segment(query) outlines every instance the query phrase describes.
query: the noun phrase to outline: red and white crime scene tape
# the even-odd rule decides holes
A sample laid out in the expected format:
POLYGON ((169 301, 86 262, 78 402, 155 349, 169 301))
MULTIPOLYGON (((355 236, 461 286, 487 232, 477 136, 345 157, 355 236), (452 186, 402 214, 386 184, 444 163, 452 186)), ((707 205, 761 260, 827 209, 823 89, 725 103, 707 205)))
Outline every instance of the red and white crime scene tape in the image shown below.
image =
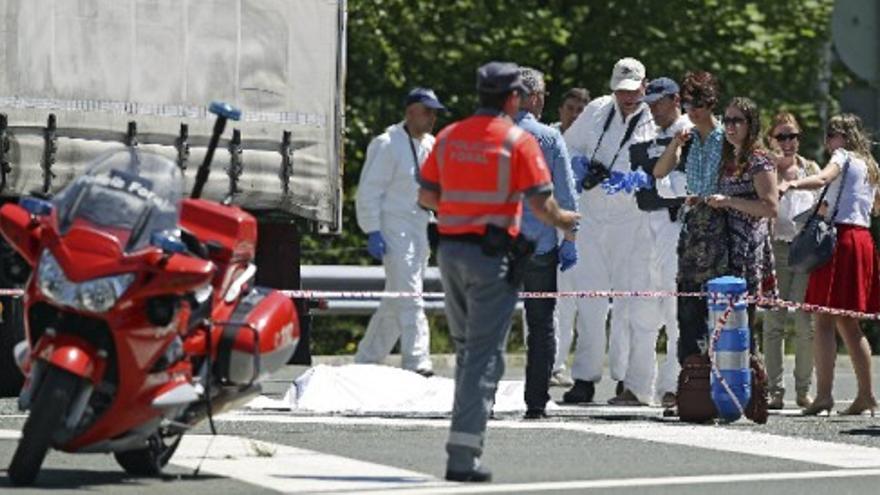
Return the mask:
MULTIPOLYGON (((709 292, 646 291, 624 291, 594 290, 589 291, 529 292, 524 291, 519 293, 520 299, 548 298, 657 298, 698 297, 705 298, 709 296, 709 292)), ((376 299, 387 298, 396 299, 405 298, 444 299, 444 292, 367 291, 288 290, 284 290, 285 295, 292 298, 311 299, 376 299)), ((799 310, 809 313, 818 313, 870 320, 880 320, 880 313, 866 313, 823 306, 755 296, 748 296, 745 302, 763 307, 785 308, 799 310)))
MULTIPOLYGON (((624 291, 595 290, 587 291, 531 292, 519 292, 520 299, 549 298, 632 298, 707 297, 711 294, 707 292, 647 291, 624 291)), ((325 299, 374 299, 389 298, 393 299, 408 298, 443 299, 446 295, 442 292, 367 291, 292 290, 283 290, 282 293, 291 298, 320 300, 325 299)), ((746 300, 750 304, 756 304, 762 307, 778 307, 799 310, 809 313, 820 313, 869 320, 880 320, 880 313, 867 313, 770 298, 753 296, 748 296, 746 300)), ((17 297, 23 295, 23 291, 19 289, 0 289, 0 296, 10 296, 17 297)))

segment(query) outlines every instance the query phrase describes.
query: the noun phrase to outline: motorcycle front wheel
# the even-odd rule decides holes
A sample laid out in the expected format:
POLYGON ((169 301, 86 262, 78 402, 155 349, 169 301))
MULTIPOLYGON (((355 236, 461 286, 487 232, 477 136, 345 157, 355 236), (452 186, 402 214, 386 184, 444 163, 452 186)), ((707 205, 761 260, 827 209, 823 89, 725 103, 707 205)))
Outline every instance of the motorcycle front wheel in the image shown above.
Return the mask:
POLYGON ((146 477, 159 475, 176 450, 182 438, 182 434, 164 436, 156 433, 149 438, 147 447, 140 449, 119 452, 115 452, 114 456, 118 464, 129 474, 146 477))
POLYGON ((49 366, 43 380, 38 389, 22 431, 22 435, 8 469, 8 475, 12 484, 16 486, 30 485, 34 482, 52 442, 53 436, 61 426, 81 378, 54 366, 49 366))

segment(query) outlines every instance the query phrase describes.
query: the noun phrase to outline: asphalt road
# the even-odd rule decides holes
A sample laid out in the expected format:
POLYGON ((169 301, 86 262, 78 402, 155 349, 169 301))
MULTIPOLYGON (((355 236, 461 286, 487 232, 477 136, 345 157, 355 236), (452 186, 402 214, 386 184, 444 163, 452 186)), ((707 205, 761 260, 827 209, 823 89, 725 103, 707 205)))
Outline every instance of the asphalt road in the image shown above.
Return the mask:
MULTIPOLYGON (((448 418, 313 416, 290 412, 240 411, 217 418, 218 437, 212 438, 204 424, 187 436, 161 479, 127 477, 110 455, 50 453, 34 488, 11 489, 4 471, 0 471, 0 491, 12 493, 187 493, 391 493, 395 495, 441 493, 687 493, 739 494, 876 493, 880 487, 880 417, 802 417, 793 408, 773 415, 767 425, 756 425, 745 420, 723 425, 685 425, 663 416, 660 408, 619 408, 598 404, 585 407, 563 407, 551 411, 549 420, 525 421, 513 414, 501 415, 491 422, 484 462, 494 471, 495 482, 487 485, 449 484, 442 480, 448 418)), ((0 400, 0 466, 7 465, 17 442, 16 435, 24 420, 11 398, 0 400)), ((835 392, 840 409, 854 396, 855 382, 846 356, 840 356, 835 392)), ((290 366, 265 385, 267 396, 279 398, 305 368, 290 366)), ((521 358, 512 357, 506 379, 522 378, 521 358)), ((604 381, 597 390, 597 401, 610 397, 614 383, 604 381)), ((452 371, 442 359, 438 371, 449 377, 452 371)), ((875 383, 880 380, 875 359, 875 383)), ((553 389, 558 399, 563 389, 553 389)))

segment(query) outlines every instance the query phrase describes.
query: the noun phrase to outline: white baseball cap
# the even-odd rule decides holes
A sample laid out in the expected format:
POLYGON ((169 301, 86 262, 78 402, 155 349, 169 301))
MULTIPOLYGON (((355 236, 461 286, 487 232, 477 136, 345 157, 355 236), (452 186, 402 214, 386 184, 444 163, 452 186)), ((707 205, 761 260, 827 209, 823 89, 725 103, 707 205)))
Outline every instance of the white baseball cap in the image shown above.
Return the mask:
POLYGON ((623 90, 635 90, 640 88, 646 76, 645 66, 635 58, 626 57, 617 61, 613 69, 612 76, 610 82, 610 88, 612 91, 623 90))

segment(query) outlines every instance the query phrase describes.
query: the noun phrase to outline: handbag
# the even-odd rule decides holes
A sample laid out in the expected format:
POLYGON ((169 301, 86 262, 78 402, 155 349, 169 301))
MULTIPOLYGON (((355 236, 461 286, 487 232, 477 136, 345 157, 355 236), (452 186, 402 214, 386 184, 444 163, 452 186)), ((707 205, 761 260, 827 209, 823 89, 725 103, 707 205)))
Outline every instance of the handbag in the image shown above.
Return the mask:
POLYGON ((768 385, 769 380, 763 360, 758 354, 750 354, 751 382, 751 396, 750 401, 744 411, 744 416, 758 424, 766 424, 768 419, 769 394, 768 385))
POLYGON ((804 226, 796 235, 789 246, 789 254, 788 263, 791 270, 798 273, 809 273, 829 262, 833 255, 836 246, 837 238, 836 226, 834 222, 837 214, 849 165, 849 159, 846 160, 843 171, 840 188, 830 220, 817 214, 830 185, 825 187, 816 205, 804 226))
POLYGON ((693 423, 704 423, 717 418, 717 411, 710 392, 711 388, 710 382, 711 364, 708 355, 700 353, 689 356, 684 360, 678 379, 677 398, 678 417, 681 421, 693 423))

